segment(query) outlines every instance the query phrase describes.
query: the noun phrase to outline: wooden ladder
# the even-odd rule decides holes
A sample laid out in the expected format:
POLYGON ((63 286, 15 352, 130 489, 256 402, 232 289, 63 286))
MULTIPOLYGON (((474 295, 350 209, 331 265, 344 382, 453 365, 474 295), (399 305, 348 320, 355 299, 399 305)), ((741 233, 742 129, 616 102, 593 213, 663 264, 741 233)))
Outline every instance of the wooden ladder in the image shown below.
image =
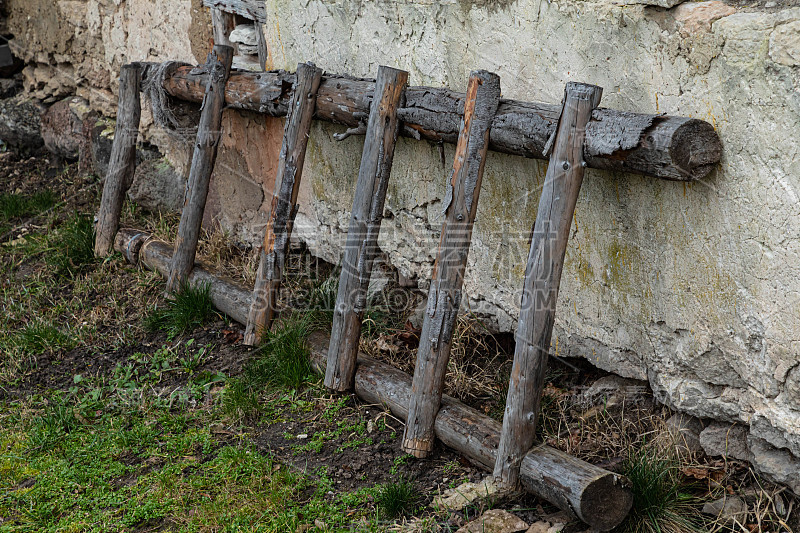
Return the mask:
MULTIPOLYGON (((538 487, 563 509, 574 505, 564 494, 579 495, 581 509, 608 509, 603 497, 616 491, 583 490, 598 483, 597 472, 565 454, 541 466, 551 476, 558 471, 558 490, 551 494, 548 480, 529 480, 531 457, 538 458, 533 445, 564 257, 573 215, 586 164, 583 157, 586 128, 603 90, 593 85, 567 83, 559 121, 547 146, 550 160, 533 229, 522 294, 513 368, 499 443, 480 453, 493 457, 495 479, 503 488, 517 487, 521 465, 528 460, 526 484, 538 487)), ((445 193, 445 219, 431 281, 414 376, 407 396, 407 423, 402 444, 405 451, 424 458, 434 444, 434 428, 484 427, 466 419, 456 419, 445 409, 437 425, 445 374, 458 311, 489 142, 490 129, 500 103, 500 80, 496 74, 477 70, 470 75, 450 180, 445 193)), ((381 66, 375 83, 345 249, 325 370, 325 385, 336 391, 350 391, 355 383, 359 339, 367 292, 400 123, 397 112, 404 104, 408 72, 381 66)), ((299 65, 287 115, 274 190, 255 283, 248 307, 245 342, 257 345, 277 314, 279 289, 296 212, 299 187, 322 71, 311 63, 299 65)), ((177 239, 170 258, 167 245, 159 243, 146 253, 163 258, 154 266, 168 275, 168 289, 176 290, 192 275, 198 280, 215 279, 201 268, 194 269, 199 231, 220 138, 221 113, 225 103, 225 83, 230 72, 232 48, 216 44, 203 69, 208 77, 177 239)), ((140 115, 141 64, 130 64, 121 70, 118 124, 98 218, 95 253, 108 255, 118 229, 121 206, 135 169, 135 147, 140 115)), ((134 264, 147 237, 135 232, 121 231, 117 245, 134 264)), ((241 318, 241 304, 248 299, 232 288, 225 295, 214 294, 216 306, 241 318)), ((630 502, 622 502, 620 512, 626 512, 630 502)), ((623 514, 608 519, 617 525, 623 514)), ((585 511, 575 510, 584 519, 585 511)))

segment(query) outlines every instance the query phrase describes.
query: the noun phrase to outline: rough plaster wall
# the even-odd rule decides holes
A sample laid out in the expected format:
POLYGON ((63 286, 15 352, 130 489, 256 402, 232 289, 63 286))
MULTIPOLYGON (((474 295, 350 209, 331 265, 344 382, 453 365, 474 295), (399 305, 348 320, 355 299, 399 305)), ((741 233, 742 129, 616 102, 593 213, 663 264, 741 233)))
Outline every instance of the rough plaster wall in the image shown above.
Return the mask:
POLYGON ((48 101, 75 93, 86 98, 94 108, 108 115, 115 114, 118 67, 127 62, 144 60, 151 61, 178 60, 193 62, 202 42, 208 39, 210 18, 198 0, 7 0, 8 28, 14 35, 14 52, 28 64, 24 72, 26 90, 31 96, 48 101))
POLYGON ((238 241, 249 241, 255 244, 263 233, 277 171, 277 165, 283 132, 283 120, 235 110, 227 110, 223 113, 222 138, 210 186, 208 201, 204 215, 204 225, 208 227, 220 227, 228 231, 231 237, 238 241))
MULTIPOLYGON (((599 366, 630 377, 650 380, 658 397, 678 409, 701 416, 751 423, 754 434, 777 446, 800 452, 800 409, 797 404, 800 372, 800 241, 800 191, 800 8, 750 12, 719 2, 686 3, 669 10, 609 1, 521 0, 487 6, 467 1, 337 2, 326 0, 268 0, 267 38, 273 65, 292 70, 298 62, 311 60, 329 71, 372 77, 381 63, 411 71, 411 83, 464 89, 470 69, 485 68, 500 74, 505 97, 558 103, 566 81, 577 80, 604 86, 603 106, 626 110, 692 116, 716 125, 726 147, 722 164, 707 178, 691 185, 642 177, 589 170, 579 198, 561 288, 553 347, 557 353, 586 357, 599 366)), ((488 158, 465 285, 468 306, 501 331, 515 328, 528 234, 535 215, 545 164, 493 153, 488 158)), ((453 151, 447 146, 445 168, 435 145, 403 140, 398 145, 381 238, 382 249, 405 276, 418 278, 423 289, 430 271, 441 221, 441 201, 453 151)), ((312 130, 297 227, 316 253, 332 261, 338 260, 348 219, 362 141, 356 137, 337 144, 331 137, 337 127, 317 123, 312 130)))

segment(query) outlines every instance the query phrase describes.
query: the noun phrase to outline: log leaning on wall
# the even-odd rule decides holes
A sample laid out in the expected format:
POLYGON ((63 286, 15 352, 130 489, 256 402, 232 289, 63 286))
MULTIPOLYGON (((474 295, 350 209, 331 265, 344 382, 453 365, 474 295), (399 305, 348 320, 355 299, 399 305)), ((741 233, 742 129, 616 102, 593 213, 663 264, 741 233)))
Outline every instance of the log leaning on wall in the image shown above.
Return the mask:
MULTIPOLYGON (((637 173, 670 180, 690 181, 704 178, 721 159, 722 144, 712 125, 707 122, 686 117, 641 114, 600 108, 595 111, 587 129, 584 158, 590 168, 637 173)), ((557 124, 561 105, 503 99, 491 127, 490 149, 499 152, 546 160, 543 150, 557 124)), ((401 130, 402 136, 456 144, 465 94, 442 88, 408 87, 406 95, 406 106, 397 113, 406 124, 401 130)), ((258 73, 248 72, 232 72, 226 88, 226 102, 230 107, 262 113, 272 116, 285 116, 295 74, 280 71, 258 73)), ((366 119, 375 81, 329 75, 324 77, 320 87, 315 118, 356 128, 366 119)), ((206 81, 204 75, 191 73, 193 67, 181 66, 165 79, 163 86, 170 95, 183 100, 201 102, 206 81)))
MULTIPOLYGON (((617 526, 627 516, 632 504, 632 495, 626 478, 585 462, 546 445, 537 445, 526 454, 521 462, 520 479, 524 488, 576 516, 597 530, 607 531, 617 526)), ((495 462, 501 427, 500 423, 454 399, 445 395, 435 423, 436 436, 445 444, 490 471, 495 462)), ((355 379, 355 391, 364 401, 386 405, 398 418, 407 419, 412 377, 397 369, 366 357, 359 356, 355 379)), ((238 322, 246 323, 253 292, 229 279, 214 274, 197 265, 188 276, 191 284, 208 283, 212 300, 216 308, 238 322)), ((167 276, 173 248, 167 243, 151 239, 147 233, 130 229, 120 229, 116 236, 114 246, 130 263, 139 264, 167 276)), ((312 362, 318 372, 324 372, 327 359, 325 348, 328 343, 324 335, 310 338, 312 349, 312 362)))

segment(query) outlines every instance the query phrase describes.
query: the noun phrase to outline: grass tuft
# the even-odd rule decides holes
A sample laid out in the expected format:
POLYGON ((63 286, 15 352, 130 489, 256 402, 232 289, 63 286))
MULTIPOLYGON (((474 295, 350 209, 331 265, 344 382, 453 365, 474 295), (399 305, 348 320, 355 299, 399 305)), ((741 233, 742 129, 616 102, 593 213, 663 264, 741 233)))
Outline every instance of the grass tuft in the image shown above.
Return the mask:
POLYGON ((72 278, 85 271, 95 262, 94 251, 94 238, 95 234, 93 221, 91 216, 76 213, 58 231, 50 244, 53 249, 53 253, 50 258, 51 265, 55 267, 58 275, 67 278, 72 278))
POLYGON ((30 443, 36 448, 54 448, 58 443, 63 441, 65 436, 77 429, 80 425, 79 421, 70 405, 57 399, 47 407, 44 413, 34 418, 32 421, 29 433, 30 443))
POLYGON ((29 324, 16 335, 15 334, 14 343, 23 353, 30 355, 40 354, 49 351, 56 351, 60 349, 70 349, 75 346, 74 339, 49 323, 39 321, 29 324))
POLYGON ((385 484, 378 489, 375 499, 376 505, 384 517, 389 518, 396 518, 414 511, 417 503, 417 494, 413 485, 410 481, 402 478, 398 481, 385 484))
POLYGON ((621 473, 629 478, 632 484, 633 509, 620 530, 626 533, 688 533, 703 531, 698 525, 699 519, 696 507, 695 497, 683 491, 678 461, 653 445, 645 445, 636 450, 624 464, 621 473))
POLYGON ((309 380, 313 373, 310 361, 310 352, 306 339, 310 331, 310 320, 301 318, 296 318, 281 325, 274 333, 270 333, 260 348, 261 356, 255 362, 249 373, 261 375, 266 383, 276 387, 299 389, 309 380))
POLYGON ((145 327, 151 331, 165 331, 171 339, 204 324, 214 313, 213 305, 210 294, 210 287, 208 283, 194 285, 184 284, 167 302, 165 308, 153 310, 145 319, 145 327))
POLYGON ((338 293, 338 285, 339 277, 334 273, 324 280, 316 282, 309 291, 309 298, 308 307, 316 316, 320 327, 328 327, 332 324, 335 306, 338 293))
POLYGON ((31 215, 40 213, 53 207, 56 203, 56 196, 51 190, 44 190, 35 193, 31 196, 23 196, 19 194, 0 194, 0 220, 6 221, 31 215))
POLYGON ((298 390, 308 383, 313 375, 313 371, 310 361, 310 351, 306 339, 313 327, 313 318, 308 315, 294 315, 280 322, 275 331, 268 332, 255 356, 245 367, 241 376, 228 382, 223 400, 223 410, 229 414, 233 414, 249 416, 258 410, 260 392, 267 386, 277 389, 281 388, 298 390))

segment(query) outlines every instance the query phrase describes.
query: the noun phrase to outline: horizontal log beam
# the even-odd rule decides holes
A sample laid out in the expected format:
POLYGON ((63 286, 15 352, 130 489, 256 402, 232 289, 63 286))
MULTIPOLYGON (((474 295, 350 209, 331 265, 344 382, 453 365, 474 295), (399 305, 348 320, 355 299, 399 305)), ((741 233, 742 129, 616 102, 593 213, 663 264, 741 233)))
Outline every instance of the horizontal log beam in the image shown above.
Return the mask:
MULTIPOLYGON (((705 121, 684 117, 642 114, 599 108, 594 113, 587 129, 583 157, 590 168, 636 173, 670 180, 691 181, 705 177, 721 159, 722 144, 712 125, 705 121)), ((543 151, 558 122, 561 105, 503 99, 491 126, 490 150, 531 158, 544 159, 543 151)), ((405 123, 400 135, 435 142, 456 143, 466 94, 442 88, 422 87, 408 87, 406 94, 406 105, 397 113, 405 123)), ((225 101, 229 107, 262 113, 272 116, 286 116, 295 74, 279 71, 257 73, 239 71, 232 73, 226 87, 225 101)), ((363 133, 357 129, 365 121, 374 92, 374 81, 329 75, 324 77, 320 87, 315 118, 352 127, 354 133, 363 133)), ((193 71, 193 67, 181 66, 165 79, 163 86, 171 96, 187 101, 201 102, 207 75, 193 71)))
MULTIPOLYGON (((632 498, 627 479, 545 445, 537 445, 526 454, 521 463, 520 475, 523 488, 581 519, 596 530, 607 531, 621 523, 631 508, 632 498)), ((453 398, 445 395, 435 425, 436 436, 445 444, 488 471, 494 466, 501 427, 500 423, 484 415, 453 398)), ((402 371, 364 356, 359 356, 355 380, 355 391, 365 401, 385 405, 398 417, 406 420, 411 392, 411 377, 402 371)), ((189 283, 209 283, 211 299, 216 307, 231 318, 243 324, 247 321, 252 295, 251 291, 231 280, 214 274, 200 266, 195 266, 189 276, 189 283)), ((122 228, 115 238, 115 249, 120 252, 133 264, 140 264, 167 277, 172 253, 171 244, 151 239, 146 232, 122 228)), ((312 362, 317 371, 324 372, 327 360, 328 336, 318 334, 309 339, 312 347, 312 362)))

